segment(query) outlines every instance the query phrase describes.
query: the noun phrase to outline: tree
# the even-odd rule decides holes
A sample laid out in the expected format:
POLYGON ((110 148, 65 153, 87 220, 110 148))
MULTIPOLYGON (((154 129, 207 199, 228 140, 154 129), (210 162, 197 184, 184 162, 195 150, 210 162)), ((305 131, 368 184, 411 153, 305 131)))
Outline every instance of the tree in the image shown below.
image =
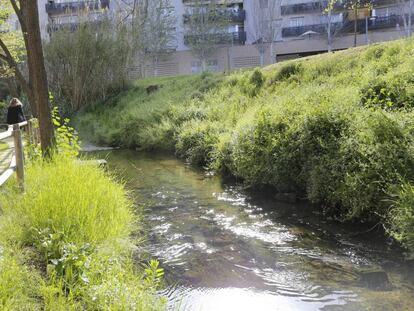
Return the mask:
POLYGON ((331 8, 336 5, 337 6, 341 6, 345 9, 349 11, 352 15, 354 23, 354 47, 358 46, 357 45, 358 22, 358 19, 360 11, 363 10, 372 9, 373 5, 373 1, 369 0, 330 0, 328 5, 332 7, 331 8))
POLYGON ((335 37, 343 27, 343 20, 338 21, 338 16, 341 16, 334 9, 334 3, 332 2, 327 2, 323 0, 320 0, 320 5, 323 10, 324 15, 323 16, 323 23, 325 26, 325 31, 327 35, 328 52, 332 52, 333 41, 335 37))
POLYGON ((97 23, 91 23, 82 18, 74 30, 69 27, 63 27, 52 34, 51 39, 44 47, 47 70, 50 82, 50 87, 54 95, 58 100, 60 111, 66 114, 75 112, 91 103, 105 99, 110 93, 124 89, 127 82, 130 69, 132 47, 128 38, 129 32, 125 25, 121 23, 114 23, 108 19, 101 20, 97 23))
POLYGON ((169 54, 177 48, 175 25, 177 21, 175 15, 174 8, 169 0, 153 0, 148 3, 148 0, 146 1, 140 11, 144 13, 145 12, 144 18, 141 18, 142 23, 141 27, 140 46, 145 60, 149 60, 152 64, 153 68, 153 75, 156 76, 158 75, 156 68, 160 58, 169 54))
POLYGON ((27 92, 33 110, 37 115, 39 120, 40 136, 42 152, 45 156, 49 155, 54 143, 54 130, 51 118, 51 111, 48 98, 49 98, 47 77, 44 62, 40 31, 37 1, 29 0, 9 0, 20 25, 26 50, 29 75, 28 82, 21 73, 17 65, 17 62, 11 51, 4 40, 0 37, 1 58, 8 64, 11 69, 12 67, 22 86, 27 92))
MULTIPOLYGON (((15 22, 15 20, 12 15, 13 9, 9 1, 0 3, 0 46, 4 48, 0 48, 0 79, 4 80, 7 84, 11 95, 14 97, 18 97, 18 89, 16 83, 15 78, 19 78, 23 88, 27 86, 23 75, 18 65, 20 64, 25 56, 24 44, 22 34, 10 25, 15 22)), ((26 93, 30 93, 27 89, 23 89, 26 93)), ((28 98, 31 94, 27 94, 28 98)))
POLYGON ((407 37, 411 37, 412 31, 412 12, 414 7, 413 2, 413 0, 396 0, 399 5, 401 15, 403 20, 405 36, 407 37))
POLYGON ((191 10, 187 11, 186 16, 187 25, 186 29, 185 42, 191 49, 193 53, 201 62, 203 71, 207 70, 207 58, 214 53, 218 45, 228 43, 231 39, 230 35, 226 29, 229 19, 228 15, 220 13, 221 7, 214 0, 209 2, 201 0, 197 0, 193 2, 191 10))
POLYGON ((274 54, 274 43, 280 35, 282 30, 281 6, 281 0, 261 0, 252 2, 252 9, 253 27, 252 29, 253 41, 258 49, 260 56, 260 65, 264 66, 264 57, 266 45, 270 43, 270 58, 272 62, 277 60, 274 54))

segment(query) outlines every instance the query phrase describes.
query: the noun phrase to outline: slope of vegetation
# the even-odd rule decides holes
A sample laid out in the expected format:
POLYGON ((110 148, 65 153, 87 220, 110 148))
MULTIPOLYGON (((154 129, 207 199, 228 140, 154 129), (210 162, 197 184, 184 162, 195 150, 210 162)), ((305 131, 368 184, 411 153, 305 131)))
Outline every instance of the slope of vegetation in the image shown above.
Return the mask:
POLYGON ((247 184, 257 186, 271 186, 282 192, 294 192, 322 207, 324 211, 340 220, 379 223, 395 238, 414 251, 414 139, 414 41, 397 41, 378 45, 278 64, 259 70, 239 72, 223 77, 205 75, 194 78, 166 79, 139 82, 136 88, 109 101, 96 106, 78 117, 81 133, 89 133, 87 138, 99 143, 147 149, 167 149, 175 151, 177 155, 195 164, 243 179, 247 184), (160 91, 147 95, 144 88, 151 84, 161 85, 160 91))
POLYGON ((133 262, 132 257, 134 245, 131 235, 139 226, 140 220, 133 210, 124 187, 116 182, 111 176, 96 166, 81 164, 71 155, 72 151, 63 149, 51 161, 32 160, 27 169, 26 193, 22 194, 13 179, 0 192, 0 310, 160 310, 164 308, 164 301, 155 294, 163 273, 156 260, 139 269, 133 262))

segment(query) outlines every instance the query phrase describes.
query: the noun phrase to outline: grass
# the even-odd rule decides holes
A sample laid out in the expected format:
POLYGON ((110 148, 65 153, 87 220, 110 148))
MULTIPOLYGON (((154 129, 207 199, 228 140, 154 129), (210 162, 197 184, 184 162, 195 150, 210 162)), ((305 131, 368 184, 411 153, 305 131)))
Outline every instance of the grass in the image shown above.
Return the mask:
POLYGON ((9 148, 8 144, 1 141, 0 142, 0 152, 3 151, 7 150, 9 148))
POLYGON ((82 117, 78 119, 78 127, 86 129, 82 134, 82 139, 91 140, 101 144, 128 147, 142 146, 146 148, 169 149, 173 148, 173 141, 164 139, 171 127, 168 116, 172 104, 184 104, 188 99, 201 97, 204 93, 218 85, 220 81, 219 77, 206 76, 195 77, 191 76, 186 76, 171 78, 164 78, 148 79, 137 82, 134 88, 110 99, 102 105, 95 105, 88 108, 82 117), (159 90, 151 94, 147 94, 146 87, 157 84, 159 90), (158 124, 159 126, 155 128, 150 124, 158 124))
POLYGON ((162 273, 156 261, 151 262, 149 267, 137 267, 132 260, 134 244, 131 238, 132 230, 139 228, 139 218, 133 212, 131 203, 123 186, 115 181, 109 174, 94 166, 81 164, 72 157, 58 155, 50 162, 34 161, 29 164, 27 171, 26 194, 20 194, 13 179, 0 193, 0 280, 0 310, 161 310, 164 306, 162 298, 155 295, 162 273))
MULTIPOLYGON (((16 240, 32 243, 32 228, 42 228, 50 227, 53 231, 60 232, 69 240, 75 243, 84 243, 92 241, 98 243, 106 240, 119 238, 128 235, 133 217, 129 203, 125 196, 124 189, 110 178, 106 177, 102 171, 88 165, 82 167, 71 159, 59 159, 59 163, 38 163, 29 168, 27 179, 27 194, 21 197, 13 193, 5 194, 2 200, 4 213, 14 215, 19 218, 10 220, 14 227, 17 221, 22 231, 20 236, 15 236, 16 240)), ((14 228, 14 234, 18 234, 14 228)))
POLYGON ((341 221, 379 223, 385 227, 388 233, 413 251, 413 208, 408 190, 414 182, 414 74, 411 69, 414 65, 414 40, 400 40, 334 53, 321 55, 273 65, 265 68, 233 73, 227 76, 213 75, 140 81, 134 89, 96 106, 78 116, 79 131, 88 135, 85 139, 105 144, 146 149, 166 149, 195 164, 221 173, 236 176, 250 186, 271 186, 281 192, 294 192, 320 206, 323 211, 341 221), (145 87, 152 84, 161 85, 161 91, 149 95, 145 94, 145 87))

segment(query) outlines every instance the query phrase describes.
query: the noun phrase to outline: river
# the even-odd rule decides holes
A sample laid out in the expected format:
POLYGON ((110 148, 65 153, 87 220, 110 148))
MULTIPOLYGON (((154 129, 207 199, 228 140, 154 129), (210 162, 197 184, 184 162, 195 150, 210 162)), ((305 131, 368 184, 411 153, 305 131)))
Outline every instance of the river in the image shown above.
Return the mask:
POLYGON ((245 310, 300 311, 327 310, 414 310, 414 267, 404 260, 401 252, 388 246, 375 229, 368 233, 359 233, 360 228, 347 227, 325 219, 308 203, 289 204, 278 202, 272 198, 271 193, 249 193, 238 183, 225 183, 218 177, 193 168, 169 155, 145 154, 132 151, 121 150, 94 153, 95 156, 108 158, 109 169, 122 177, 140 205, 144 204, 144 215, 148 228, 147 249, 151 257, 159 259, 166 272, 166 286, 162 294, 168 298, 168 305, 171 310, 240 311, 245 310))

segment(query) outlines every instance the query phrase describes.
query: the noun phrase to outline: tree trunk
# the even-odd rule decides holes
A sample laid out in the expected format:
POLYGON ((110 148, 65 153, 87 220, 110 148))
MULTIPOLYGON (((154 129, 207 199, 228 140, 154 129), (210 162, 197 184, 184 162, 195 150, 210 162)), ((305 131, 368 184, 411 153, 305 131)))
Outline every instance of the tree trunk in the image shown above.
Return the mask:
POLYGON ((328 52, 331 52, 332 50, 332 39, 331 22, 331 9, 329 9, 328 14, 328 23, 327 27, 328 43, 328 52))
POLYGON ((44 61, 39 22, 38 8, 37 1, 29 0, 20 0, 20 8, 26 27, 26 38, 25 42, 29 60, 29 75, 32 79, 32 89, 37 108, 39 122, 41 146, 42 150, 44 156, 49 156, 54 143, 54 130, 51 118, 51 110, 48 98, 48 84, 44 61))
POLYGON ((272 64, 276 62, 276 55, 274 55, 274 42, 272 41, 270 45, 270 50, 271 64, 272 64))
POLYGON ((158 59, 159 58, 155 57, 153 59, 153 76, 156 77, 158 76, 158 69, 157 67, 158 63, 158 59))
POLYGON ((231 63, 231 52, 229 47, 227 47, 227 68, 228 72, 230 72, 232 68, 231 63))
POLYGON ((264 65, 264 55, 265 49, 263 44, 260 44, 259 47, 260 62, 260 66, 263 67, 264 65))
POLYGON ((13 97, 19 97, 18 90, 17 91, 17 86, 13 77, 9 78, 7 78, 6 81, 7 84, 10 92, 10 95, 13 97))
POLYGON ((411 37, 412 33, 412 8, 413 10, 412 0, 409 0, 409 4, 408 17, 409 18, 408 23, 408 37, 411 37))
POLYGON ((357 45, 357 29, 358 21, 357 17, 358 13, 357 6, 355 3, 354 14, 355 16, 354 17, 355 21, 354 19, 354 47, 358 46, 357 45))
POLYGON ((207 62, 205 57, 203 56, 201 60, 202 70, 202 72, 206 72, 207 70, 207 62))
POLYGON ((407 14, 404 10, 406 6, 405 7, 405 3, 404 5, 402 15, 403 23, 404 33, 405 37, 409 37, 409 24, 408 17, 409 19, 408 12, 407 14))

